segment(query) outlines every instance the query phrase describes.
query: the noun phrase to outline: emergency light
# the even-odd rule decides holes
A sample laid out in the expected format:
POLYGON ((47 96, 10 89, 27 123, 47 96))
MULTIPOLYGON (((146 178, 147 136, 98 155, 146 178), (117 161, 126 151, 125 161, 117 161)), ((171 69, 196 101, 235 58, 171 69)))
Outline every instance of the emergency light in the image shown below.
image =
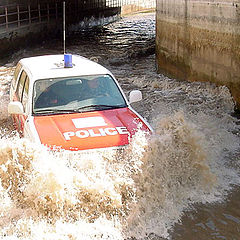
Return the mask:
POLYGON ((72 62, 72 54, 64 54, 64 67, 67 68, 72 68, 73 67, 72 62))

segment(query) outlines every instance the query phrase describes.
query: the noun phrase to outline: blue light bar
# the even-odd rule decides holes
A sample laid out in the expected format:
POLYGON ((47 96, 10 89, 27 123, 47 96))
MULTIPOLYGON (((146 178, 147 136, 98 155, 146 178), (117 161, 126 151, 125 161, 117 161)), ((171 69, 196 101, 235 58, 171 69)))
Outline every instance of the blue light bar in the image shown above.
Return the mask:
POLYGON ((64 67, 67 68, 72 68, 73 67, 72 62, 72 54, 64 54, 64 67))

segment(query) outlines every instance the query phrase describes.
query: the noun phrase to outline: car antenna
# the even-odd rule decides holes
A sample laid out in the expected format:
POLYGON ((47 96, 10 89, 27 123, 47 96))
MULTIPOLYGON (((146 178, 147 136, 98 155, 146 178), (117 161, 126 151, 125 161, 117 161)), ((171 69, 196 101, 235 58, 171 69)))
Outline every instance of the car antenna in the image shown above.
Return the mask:
POLYGON ((64 67, 67 68, 71 68, 73 66, 72 63, 72 54, 66 54, 66 12, 65 1, 63 1, 63 45, 64 61, 64 67))

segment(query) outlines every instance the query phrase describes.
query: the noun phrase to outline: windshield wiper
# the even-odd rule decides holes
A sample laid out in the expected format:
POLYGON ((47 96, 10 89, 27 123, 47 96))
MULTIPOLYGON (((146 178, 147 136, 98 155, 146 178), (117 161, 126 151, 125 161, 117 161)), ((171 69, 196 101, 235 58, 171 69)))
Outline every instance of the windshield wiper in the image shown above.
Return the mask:
POLYGON ((43 109, 35 110, 34 113, 37 114, 51 114, 68 113, 76 113, 81 112, 85 110, 87 111, 90 110, 100 110, 113 109, 125 107, 125 105, 86 105, 88 106, 84 106, 77 109, 43 109))
POLYGON ((50 114, 48 113, 52 114, 65 113, 75 113, 79 111, 75 109, 42 109, 40 110, 35 110, 34 113, 37 114, 50 114))
POLYGON ((78 111, 81 112, 81 110, 88 109, 100 110, 109 109, 114 109, 118 108, 125 107, 125 105, 87 105, 89 106, 85 106, 78 108, 78 111))

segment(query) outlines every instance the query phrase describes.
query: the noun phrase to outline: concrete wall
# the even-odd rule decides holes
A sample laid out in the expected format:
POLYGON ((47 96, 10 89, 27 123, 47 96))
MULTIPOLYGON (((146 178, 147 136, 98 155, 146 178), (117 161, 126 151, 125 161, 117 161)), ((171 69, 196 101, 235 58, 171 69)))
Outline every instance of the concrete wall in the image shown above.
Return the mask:
POLYGON ((195 81, 210 81, 220 85, 224 85, 228 86, 237 104, 237 106, 240 110, 240 1, 225 0, 157 0, 156 33, 156 45, 157 63, 159 72, 164 72, 180 79, 195 81))

